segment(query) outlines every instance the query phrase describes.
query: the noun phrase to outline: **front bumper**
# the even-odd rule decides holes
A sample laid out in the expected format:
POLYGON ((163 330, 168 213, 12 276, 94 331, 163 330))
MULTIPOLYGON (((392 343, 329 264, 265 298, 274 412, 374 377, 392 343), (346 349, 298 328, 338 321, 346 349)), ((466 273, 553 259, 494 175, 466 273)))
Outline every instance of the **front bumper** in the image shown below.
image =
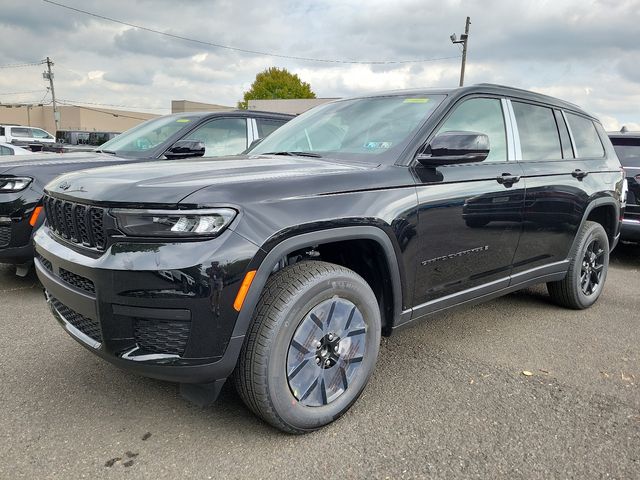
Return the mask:
POLYGON ((161 243, 116 243, 101 255, 89 256, 63 243, 45 226, 35 234, 36 256, 34 263, 52 312, 62 326, 73 338, 95 354, 122 368, 153 378, 182 383, 209 383, 227 378, 233 370, 245 336, 233 334, 237 314, 232 305, 247 266, 258 250, 254 245, 231 231, 226 231, 219 238, 203 242, 161 243))
POLYGON ((621 226, 621 239, 624 241, 636 242, 640 242, 640 218, 637 219, 623 218, 621 226))
MULTIPOLYGON (((4 193, 0 194, 0 263, 14 264, 19 265, 31 262, 34 252, 31 240, 34 229, 29 222, 34 209, 37 205, 37 201, 31 201, 26 199, 31 196, 29 191, 25 196, 22 191, 18 193, 4 193)), ((41 218, 38 225, 41 223, 41 218)))

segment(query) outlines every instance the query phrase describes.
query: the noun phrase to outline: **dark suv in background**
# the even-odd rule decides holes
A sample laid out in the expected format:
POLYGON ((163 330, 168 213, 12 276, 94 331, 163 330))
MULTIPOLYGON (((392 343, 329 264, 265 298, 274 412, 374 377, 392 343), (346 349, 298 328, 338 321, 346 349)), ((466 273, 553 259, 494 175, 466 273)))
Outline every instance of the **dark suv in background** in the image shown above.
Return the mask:
MULTIPOLYGON (((251 111, 234 111, 230 112, 205 112, 187 113, 165 116, 146 121, 105 143, 93 151, 78 153, 32 155, 25 159, 0 160, 0 263, 18 265, 17 273, 25 275, 33 259, 32 234, 43 223, 42 202, 44 185, 63 173, 114 164, 127 164, 162 159, 182 159, 205 155, 209 157, 230 155, 242 153, 253 142, 264 137, 291 119, 291 115, 251 111)), ((95 245, 95 239, 88 238, 85 245, 95 245)))
POLYGON ((622 240, 632 242, 640 242, 640 132, 633 132, 629 131, 623 127, 620 132, 609 132, 609 136, 620 161, 626 173, 628 184, 628 191, 626 207, 621 229, 621 236, 622 240))
POLYGON ((553 302, 572 309, 591 307, 603 291, 611 251, 618 239, 625 174, 599 121, 576 106, 544 95, 490 84, 455 89, 399 91, 343 100, 318 106, 281 127, 243 156, 109 167, 65 175, 46 186, 46 225, 36 233, 36 267, 53 314, 68 333, 90 351, 119 366, 148 376, 180 383, 183 395, 203 405, 214 400, 228 377, 232 377, 240 395, 252 411, 283 431, 298 433, 314 430, 339 418, 358 399, 375 367, 381 335, 454 307, 482 301, 545 282, 553 302))

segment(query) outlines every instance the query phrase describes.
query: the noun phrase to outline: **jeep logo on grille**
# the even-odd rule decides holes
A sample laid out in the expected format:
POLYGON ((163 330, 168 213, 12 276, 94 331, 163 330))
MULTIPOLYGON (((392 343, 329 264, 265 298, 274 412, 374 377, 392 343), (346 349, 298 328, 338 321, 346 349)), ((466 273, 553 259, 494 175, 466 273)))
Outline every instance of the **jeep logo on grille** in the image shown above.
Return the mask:
POLYGON ((59 184, 58 188, 62 190, 68 190, 71 186, 70 182, 64 181, 60 184, 59 184))

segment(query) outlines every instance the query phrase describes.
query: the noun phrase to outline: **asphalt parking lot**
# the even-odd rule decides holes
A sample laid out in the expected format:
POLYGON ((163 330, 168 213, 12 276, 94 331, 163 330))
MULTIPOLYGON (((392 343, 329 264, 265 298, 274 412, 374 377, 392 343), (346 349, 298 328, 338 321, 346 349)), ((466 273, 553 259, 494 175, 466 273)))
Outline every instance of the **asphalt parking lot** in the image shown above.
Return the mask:
POLYGON ((318 432, 300 437, 284 435, 254 418, 228 384, 215 407, 201 409, 181 399, 176 385, 143 378, 121 371, 90 354, 66 335, 49 314, 36 278, 16 278, 9 268, 0 266, 1 331, 0 340, 0 478, 341 478, 640 478, 640 248, 621 246, 614 253, 604 294, 594 308, 576 313, 550 304, 544 287, 527 290, 482 305, 450 312, 384 339, 377 370, 362 398, 341 420, 318 432))

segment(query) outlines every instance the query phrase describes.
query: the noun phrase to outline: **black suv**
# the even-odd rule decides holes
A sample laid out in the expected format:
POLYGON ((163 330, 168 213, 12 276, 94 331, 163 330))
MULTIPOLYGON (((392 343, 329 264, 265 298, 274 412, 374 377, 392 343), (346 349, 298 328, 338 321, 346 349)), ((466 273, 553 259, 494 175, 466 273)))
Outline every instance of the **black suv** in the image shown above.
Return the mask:
POLYGON ((94 151, 61 155, 44 154, 0 160, 0 263, 17 264, 19 276, 26 274, 33 258, 32 234, 43 223, 42 202, 44 185, 63 173, 99 166, 156 160, 164 158, 171 159, 203 156, 219 156, 243 153, 252 142, 264 137, 293 117, 288 115, 250 111, 206 112, 187 113, 165 116, 147 121, 108 141, 94 151))
POLYGON ((480 85, 456 89, 400 91, 338 101, 317 107, 283 126, 243 156, 213 161, 205 159, 111 167, 67 175, 46 186, 46 225, 36 233, 36 266, 54 316, 72 337, 96 354, 121 367, 155 378, 179 382, 184 396, 203 405, 214 400, 226 378, 232 377, 241 396, 252 411, 283 431, 298 433, 314 430, 338 418, 356 401, 374 369, 381 335, 452 307, 490 299, 534 284, 547 283, 552 300, 574 310, 591 306, 601 294, 607 273, 609 253, 618 240, 624 176, 612 146, 600 123, 577 106, 535 93, 495 85, 480 85))
POLYGON ((631 132, 624 128, 619 132, 610 132, 609 136, 620 161, 627 175, 628 187, 628 192, 627 201, 621 228, 621 239, 625 241, 634 242, 640 242, 640 132, 631 132))

